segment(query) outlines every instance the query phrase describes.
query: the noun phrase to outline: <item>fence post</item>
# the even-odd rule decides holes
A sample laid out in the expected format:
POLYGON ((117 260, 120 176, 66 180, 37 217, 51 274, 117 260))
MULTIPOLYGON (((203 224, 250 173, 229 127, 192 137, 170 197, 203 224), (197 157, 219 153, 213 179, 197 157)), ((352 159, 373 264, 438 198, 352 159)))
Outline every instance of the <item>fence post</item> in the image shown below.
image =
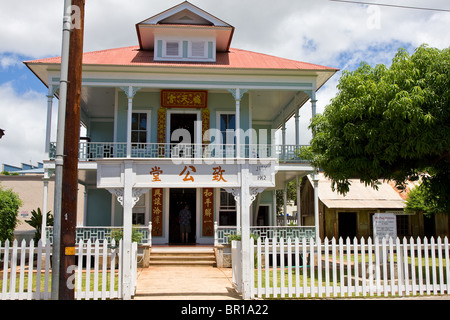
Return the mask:
POLYGON ((354 267, 355 287, 355 296, 359 296, 359 291, 360 287, 359 282, 359 268, 358 255, 359 257, 358 250, 358 240, 356 236, 355 235, 353 245, 354 267))
POLYGON ((403 287, 402 282, 403 284, 402 278, 403 280, 402 262, 403 260, 401 247, 400 240, 397 236, 396 241, 396 245, 397 263, 397 267, 398 287, 398 293, 401 297, 403 294, 403 287))
POLYGON ((444 241, 445 257, 446 272, 447 290, 447 294, 450 294, 450 263, 449 250, 448 237, 445 237, 444 241))
POLYGON ((423 286, 423 281, 422 262, 422 244, 420 239, 418 236, 417 241, 417 250, 418 264, 419 290, 419 294, 422 295, 424 289, 423 286))
POLYGON ((233 283, 236 287, 237 292, 241 294, 241 269, 242 271, 241 264, 240 252, 241 250, 241 243, 242 242, 233 240, 232 243, 232 279, 233 283))
POLYGON ((415 250, 414 241, 413 237, 410 237, 410 248, 411 260, 411 274, 412 288, 411 288, 413 296, 414 294, 415 296, 417 291, 416 280, 415 261, 415 250))
POLYGON ((444 287, 444 281, 443 268, 442 243, 441 237, 438 237, 437 242, 438 250, 438 254, 439 272, 439 277, 440 289, 440 293, 443 294, 445 290, 444 287))
POLYGON ((27 292, 28 292, 27 296, 27 300, 32 300, 33 296, 32 286, 33 284, 34 258, 34 242, 33 238, 30 242, 29 247, 29 255, 28 274, 28 287, 27 292))
POLYGON ((362 286, 362 291, 363 297, 365 297, 367 293, 366 282, 366 256, 365 239, 363 238, 361 238, 361 244, 360 242, 361 252, 361 266, 362 286))

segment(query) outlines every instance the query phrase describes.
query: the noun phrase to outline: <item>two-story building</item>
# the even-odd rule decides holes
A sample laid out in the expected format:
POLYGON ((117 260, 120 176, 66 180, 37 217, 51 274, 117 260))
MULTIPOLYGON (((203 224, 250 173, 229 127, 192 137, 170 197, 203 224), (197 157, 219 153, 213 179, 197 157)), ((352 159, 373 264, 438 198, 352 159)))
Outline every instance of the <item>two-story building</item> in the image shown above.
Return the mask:
MULTIPOLYGON (((220 226, 240 226, 242 215, 248 216, 249 225, 276 225, 275 189, 283 189, 288 181, 313 173, 315 168, 299 157, 299 138, 303 133, 298 120, 300 108, 309 107, 313 117, 316 111, 316 93, 338 70, 334 68, 281 58, 231 47, 234 27, 188 2, 183 3, 136 24, 137 46, 83 53, 81 120, 88 136, 81 139, 79 153, 79 182, 86 187, 83 223, 85 227, 122 226, 130 221, 137 225, 151 226, 152 244, 177 243, 181 241, 178 214, 187 204, 192 214, 189 243, 214 244, 214 223, 220 226), (292 117, 296 117, 296 145, 286 145, 285 124, 292 117), (274 132, 281 129, 282 143, 276 144, 274 132)), ((48 88, 48 107, 51 112, 60 81, 61 57, 55 57, 25 62, 28 67, 48 88)), ((49 159, 43 163, 47 179, 54 171, 54 143, 49 142, 49 159)), ((49 118, 47 125, 48 138, 53 129, 49 118)))

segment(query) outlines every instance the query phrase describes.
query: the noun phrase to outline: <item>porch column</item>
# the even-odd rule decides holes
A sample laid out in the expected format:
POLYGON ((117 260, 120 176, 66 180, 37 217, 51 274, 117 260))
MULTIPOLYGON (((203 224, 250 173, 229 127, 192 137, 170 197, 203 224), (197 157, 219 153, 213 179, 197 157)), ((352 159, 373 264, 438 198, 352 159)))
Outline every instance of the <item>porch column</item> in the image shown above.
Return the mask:
POLYGON ((241 253, 242 269, 242 291, 243 299, 251 299, 251 290, 250 292, 251 284, 251 277, 250 272, 253 272, 253 266, 250 265, 250 207, 251 203, 250 198, 250 188, 249 184, 250 180, 250 172, 248 163, 241 166, 241 188, 240 192, 241 224, 241 239, 242 249, 241 253))
POLYGON ((316 115, 317 111, 316 105, 318 100, 316 98, 316 92, 313 90, 311 93, 311 103, 312 113, 312 117, 313 119, 316 115))
POLYGON ((235 89, 229 89, 229 92, 231 92, 235 100, 236 105, 235 118, 235 123, 236 129, 235 127, 236 148, 236 157, 240 157, 241 156, 240 147, 241 142, 240 139, 240 109, 240 103, 243 96, 248 90, 244 89, 237 88, 235 89))
POLYGON ((133 174, 134 176, 133 167, 134 162, 131 160, 124 160, 124 188, 119 188, 107 189, 111 194, 115 195, 117 199, 123 208, 123 228, 122 251, 121 261, 122 267, 122 300, 131 300, 132 293, 134 280, 132 278, 132 268, 133 264, 132 257, 132 218, 133 208, 143 194, 147 193, 149 189, 141 188, 133 188, 134 183, 133 174))
MULTIPOLYGON (((314 210, 316 237, 316 244, 320 238, 320 234, 319 223, 320 225, 319 216, 319 203, 318 190, 319 186, 318 181, 318 172, 314 172, 313 176, 314 190, 314 210)), ((317 113, 316 106, 317 102, 315 89, 314 91, 313 89, 310 96, 311 97, 312 117, 313 119, 316 115, 316 111, 317 113)))
POLYGON ((132 215, 133 201, 132 197, 133 177, 133 161, 124 161, 124 179, 123 202, 123 239, 122 246, 123 250, 122 257, 122 281, 123 289, 122 298, 125 300, 131 300, 131 275, 132 263, 131 259, 132 239, 132 215))
POLYGON ((286 123, 284 119, 283 118, 282 132, 282 159, 285 160, 286 158, 286 123))
POLYGON ((273 226, 277 226, 277 204, 276 189, 274 189, 273 192, 273 207, 272 220, 272 224, 273 226))
POLYGON ((53 99, 55 92, 59 87, 57 86, 49 85, 47 99, 47 117, 46 132, 45 149, 45 153, 48 155, 50 148, 51 131, 52 123, 52 117, 53 99))
POLYGON ((283 191, 283 206, 284 222, 284 226, 287 226, 287 183, 285 183, 283 191))
POLYGON ((300 226, 301 226, 301 220, 302 222, 301 215, 301 177, 299 176, 296 177, 296 181, 297 201, 297 225, 300 226))
POLYGON ((314 193, 314 216, 316 235, 316 244, 320 238, 319 221, 319 206, 318 187, 319 189, 318 173, 314 173, 313 175, 314 193))
POLYGON ((297 107, 295 114, 295 142, 296 146, 299 146, 300 144, 300 126, 299 122, 300 118, 299 114, 299 110, 297 107))
POLYGON ((47 221, 47 217, 46 213, 48 212, 48 186, 50 177, 50 173, 46 170, 44 173, 43 181, 44 185, 43 192, 43 197, 42 214, 41 231, 41 235, 42 245, 44 246, 46 245, 47 235, 46 229, 47 221))
POLYGON ((133 99, 135 95, 141 88, 130 86, 126 87, 121 87, 121 88, 125 93, 127 95, 128 101, 127 125, 127 151, 126 156, 127 158, 131 158, 131 135, 132 115, 132 111, 133 99))

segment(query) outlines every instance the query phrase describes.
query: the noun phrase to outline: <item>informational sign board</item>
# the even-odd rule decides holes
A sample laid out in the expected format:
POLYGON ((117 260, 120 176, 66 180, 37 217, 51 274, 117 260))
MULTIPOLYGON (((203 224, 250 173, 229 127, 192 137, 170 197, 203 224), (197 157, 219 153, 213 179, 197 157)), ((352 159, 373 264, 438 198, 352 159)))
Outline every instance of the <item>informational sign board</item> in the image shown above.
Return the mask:
POLYGON ((377 213, 373 215, 373 234, 374 238, 378 237, 379 239, 392 237, 394 240, 397 236, 397 229, 396 218, 395 214, 391 213, 377 213))

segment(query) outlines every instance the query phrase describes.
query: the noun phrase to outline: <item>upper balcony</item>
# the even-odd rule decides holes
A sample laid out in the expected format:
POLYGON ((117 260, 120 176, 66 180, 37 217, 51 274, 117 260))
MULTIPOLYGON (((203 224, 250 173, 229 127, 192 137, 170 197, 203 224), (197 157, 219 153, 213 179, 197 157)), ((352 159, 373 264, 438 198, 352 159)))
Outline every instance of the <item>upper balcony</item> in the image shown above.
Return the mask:
MULTIPOLYGON (((215 159, 236 159, 241 158, 250 159, 267 158, 276 159, 281 163, 302 163, 309 164, 310 161, 302 158, 300 152, 302 148, 307 146, 299 145, 263 145, 259 144, 245 145, 241 145, 236 149, 236 145, 228 144, 193 144, 171 143, 133 143, 128 157, 127 143, 123 142, 89 142, 81 141, 79 145, 79 161, 94 161, 104 159, 118 159, 122 158, 143 159, 182 159, 186 158, 215 159)), ((49 156, 51 161, 55 159, 56 143, 51 143, 49 156)))

